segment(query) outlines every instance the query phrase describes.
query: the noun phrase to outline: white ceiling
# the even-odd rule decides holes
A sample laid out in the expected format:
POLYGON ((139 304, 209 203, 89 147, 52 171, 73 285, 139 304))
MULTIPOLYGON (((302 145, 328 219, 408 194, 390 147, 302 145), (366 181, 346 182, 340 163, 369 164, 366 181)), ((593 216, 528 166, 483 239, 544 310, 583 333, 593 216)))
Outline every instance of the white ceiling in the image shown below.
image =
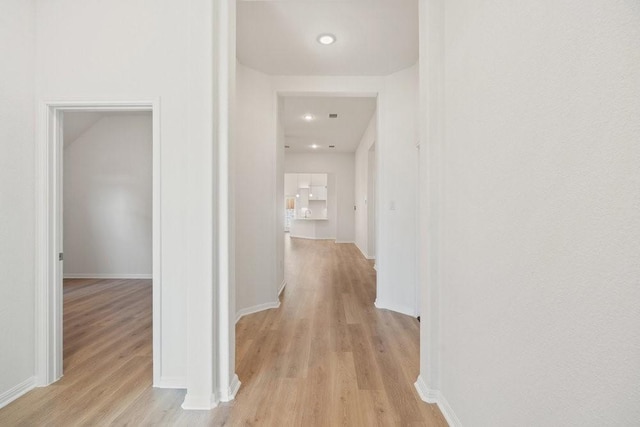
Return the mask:
POLYGON ((237 56, 240 63, 271 75, 387 75, 413 65, 418 61, 418 0, 251 0, 240 0, 237 4, 237 56), (333 33, 337 38, 337 42, 326 47, 315 40, 320 33, 333 33))
POLYGON ((376 109, 376 98, 370 97, 290 96, 284 98, 283 119, 285 142, 290 148, 285 148, 285 153, 300 152, 315 152, 319 153, 334 152, 354 152, 376 109), (303 119, 306 114, 314 115, 314 119, 310 121, 303 119), (338 113, 338 118, 333 119, 329 118, 329 113, 338 113), (314 149, 309 146, 317 144, 318 148, 314 149), (328 147, 335 144, 335 148, 328 147))

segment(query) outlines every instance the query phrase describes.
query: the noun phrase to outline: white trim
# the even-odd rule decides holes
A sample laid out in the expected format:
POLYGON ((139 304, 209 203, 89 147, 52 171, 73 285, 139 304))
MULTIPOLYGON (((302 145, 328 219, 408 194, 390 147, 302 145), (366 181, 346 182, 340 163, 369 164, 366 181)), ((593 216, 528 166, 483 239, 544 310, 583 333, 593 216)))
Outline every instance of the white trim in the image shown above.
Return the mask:
POLYGON ((236 19, 236 0, 221 0, 213 3, 214 22, 213 35, 215 56, 213 65, 215 78, 213 87, 214 121, 215 160, 214 183, 215 216, 217 220, 215 224, 216 267, 216 293, 217 307, 213 307, 214 320, 217 331, 216 353, 214 357, 218 390, 222 392, 221 400, 229 401, 229 396, 225 396, 225 390, 230 390, 235 374, 235 325, 232 317, 235 310, 235 275, 233 271, 235 260, 233 229, 233 195, 232 165, 233 111, 235 68, 236 55, 235 51, 236 35, 235 29, 236 19))
POLYGON ((421 375, 418 377, 414 385, 421 399, 426 402, 432 404, 437 403, 440 392, 429 389, 421 375))
POLYGON ((330 237, 326 238, 322 237, 314 237, 298 236, 292 235, 290 232, 290 237, 293 238, 311 240, 332 240, 337 242, 335 237, 330 237))
POLYGON ((236 323, 243 317, 252 314, 266 310, 271 309, 276 309, 280 307, 280 302, 279 300, 275 302, 266 303, 242 309, 237 311, 236 318, 236 323))
POLYGON ((443 157, 445 144, 444 125, 445 117, 444 110, 445 90, 444 86, 445 18, 446 0, 419 0, 419 39, 424 41, 419 48, 419 112, 418 135, 421 147, 418 154, 420 158, 419 173, 419 256, 418 285, 420 289, 419 311, 421 315, 420 338, 420 374, 433 389, 437 390, 441 389, 441 299, 440 294, 443 287, 442 269, 444 236, 443 235, 444 213, 442 207, 444 198, 443 157))
POLYGON ((186 382, 186 377, 177 377, 161 376, 158 382, 154 382, 153 386, 154 388, 171 389, 187 389, 186 382))
POLYGON ((238 377, 235 373, 229 386, 228 390, 226 390, 226 393, 222 393, 225 397, 220 399, 222 400, 220 401, 227 402, 234 400, 236 395, 239 390, 241 383, 238 377))
POLYGON ((338 244, 355 244, 355 242, 353 241, 342 241, 336 240, 335 243, 338 244))
POLYGON ((364 257, 365 259, 369 259, 368 255, 356 242, 356 246, 364 257))
POLYGON ((376 259, 375 256, 369 256, 358 244, 354 242, 355 245, 359 250, 364 257, 365 259, 370 260, 374 260, 376 259))
POLYGON ((443 394, 438 390, 430 390, 421 376, 420 375, 414 385, 421 399, 426 402, 431 404, 436 403, 450 427, 462 427, 462 424, 443 394))
POLYGON ((57 280, 54 266, 58 264, 53 255, 57 250, 55 239, 55 215, 49 213, 52 208, 56 186, 52 178, 58 174, 52 170, 56 163, 49 141, 56 138, 56 121, 52 112, 47 104, 42 103, 39 108, 37 128, 36 159, 36 225, 35 280, 36 284, 35 293, 35 326, 36 330, 35 339, 35 369, 37 385, 44 386, 56 381, 62 376, 62 369, 57 348, 61 346, 61 333, 62 323, 58 316, 57 310, 61 309, 60 296, 61 292, 55 284, 57 280))
POLYGON ((287 285, 286 280, 283 280, 279 290, 278 292, 278 296, 280 296, 284 290, 286 286, 287 285))
POLYGON ((36 377, 34 376, 18 384, 6 391, 0 394, 0 408, 4 407, 25 394, 30 391, 36 387, 36 377))
POLYGON ((374 303, 375 307, 379 309, 384 309, 392 311, 413 317, 416 317, 416 313, 414 308, 405 307, 392 304, 387 304, 382 302, 377 298, 374 303))
POLYGON ((447 400, 440 392, 437 404, 444 416, 448 423, 450 427, 461 427, 462 424, 450 405, 447 400))
POLYGON ((36 279, 35 296, 35 371, 36 385, 45 386, 58 380, 62 375, 62 290, 63 266, 58 260, 58 253, 62 251, 62 202, 61 198, 62 182, 62 113, 72 111, 148 111, 152 112, 153 152, 152 156, 153 172, 152 184, 153 272, 153 373, 154 383, 158 383, 161 370, 161 289, 161 177, 160 98, 152 100, 108 101, 102 100, 40 101, 37 121, 36 160, 36 192, 35 275, 36 279))
POLYGON ((117 274, 87 273, 65 273, 63 277, 66 279, 124 279, 122 280, 131 279, 152 279, 152 274, 117 274))
POLYGON ((218 406, 219 402, 215 395, 205 396, 195 396, 187 393, 181 406, 185 410, 210 410, 218 406))

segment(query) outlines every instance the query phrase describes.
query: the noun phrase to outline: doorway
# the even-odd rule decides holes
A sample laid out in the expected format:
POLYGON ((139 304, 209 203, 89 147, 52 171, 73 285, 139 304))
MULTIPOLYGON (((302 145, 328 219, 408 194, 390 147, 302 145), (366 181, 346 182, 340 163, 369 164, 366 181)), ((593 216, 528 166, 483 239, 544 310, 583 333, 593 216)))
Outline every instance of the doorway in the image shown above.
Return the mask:
MULTIPOLYGON (((94 363, 105 362, 114 354, 120 354, 120 359, 111 361, 110 365, 141 363, 148 367, 151 357, 152 275, 152 117, 151 112, 63 112, 62 198, 63 222, 63 366, 66 381, 69 373, 79 378, 83 377, 82 365, 87 359, 102 354, 94 363)), ((139 372, 141 382, 148 382, 151 376, 146 368, 139 372)), ((95 370, 95 376, 108 371, 95 370)))
MULTIPOLYGON (((161 315, 160 223, 159 219, 160 201, 159 105, 157 101, 128 102, 54 102, 42 104, 39 127, 41 131, 37 143, 37 179, 36 270, 36 324, 37 328, 36 345, 36 372, 38 385, 44 386, 60 380, 63 373, 63 348, 64 244, 64 188, 65 132, 64 121, 65 114, 86 113, 83 127, 98 117, 113 116, 119 114, 146 114, 150 116, 151 128, 151 194, 146 194, 150 199, 150 227, 151 253, 146 261, 149 273, 144 273, 146 277, 151 276, 152 304, 152 346, 153 382, 157 383, 160 371, 160 321, 161 315)), ((131 201, 120 185, 113 185, 121 191, 114 191, 109 195, 116 203, 116 208, 131 206, 131 201)), ((90 262, 86 258, 77 264, 91 265, 96 269, 95 258, 90 262)), ((103 217, 97 221, 99 225, 110 219, 103 217)), ((103 278, 113 273, 105 272, 103 278)), ((118 178, 111 183, 118 184, 118 178)), ((83 245, 76 245, 76 251, 83 245)), ((89 275, 97 275, 93 270, 89 275)), ((105 147, 92 147, 99 150, 105 147)), ((77 276, 87 275, 80 272, 77 276)))

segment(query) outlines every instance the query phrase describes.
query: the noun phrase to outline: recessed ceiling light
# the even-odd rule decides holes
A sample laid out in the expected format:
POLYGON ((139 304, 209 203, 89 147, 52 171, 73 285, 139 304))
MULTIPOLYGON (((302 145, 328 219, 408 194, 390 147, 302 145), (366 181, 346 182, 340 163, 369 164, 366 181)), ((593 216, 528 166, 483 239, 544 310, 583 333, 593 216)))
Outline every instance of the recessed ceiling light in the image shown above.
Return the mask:
POLYGON ((317 149, 318 147, 318 145, 316 144, 312 144, 310 147, 313 149, 317 149))
POLYGON ((317 37, 317 41, 321 44, 326 45, 330 45, 336 42, 336 36, 332 34, 326 33, 322 34, 321 34, 317 37))
POLYGON ((311 114, 306 114, 303 116, 304 120, 308 121, 312 121, 314 118, 315 117, 311 114))

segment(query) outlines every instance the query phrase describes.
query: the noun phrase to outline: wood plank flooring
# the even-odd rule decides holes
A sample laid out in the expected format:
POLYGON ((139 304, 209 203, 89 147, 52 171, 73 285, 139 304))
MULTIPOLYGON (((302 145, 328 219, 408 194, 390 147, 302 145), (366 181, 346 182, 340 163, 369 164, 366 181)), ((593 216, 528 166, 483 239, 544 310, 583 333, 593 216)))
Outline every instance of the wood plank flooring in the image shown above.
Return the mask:
POLYGON ((375 308, 375 273, 370 262, 364 259, 354 245, 286 238, 286 288, 281 298, 282 307, 243 317, 237 324, 236 370, 243 384, 235 400, 210 411, 185 411, 180 408, 185 390, 152 389, 151 384, 151 283, 144 280, 65 280, 64 353, 65 376, 52 386, 35 390, 0 410, 0 426, 145 425, 282 426, 447 426, 437 406, 421 402, 413 386, 419 370, 419 324, 415 319, 375 308))

